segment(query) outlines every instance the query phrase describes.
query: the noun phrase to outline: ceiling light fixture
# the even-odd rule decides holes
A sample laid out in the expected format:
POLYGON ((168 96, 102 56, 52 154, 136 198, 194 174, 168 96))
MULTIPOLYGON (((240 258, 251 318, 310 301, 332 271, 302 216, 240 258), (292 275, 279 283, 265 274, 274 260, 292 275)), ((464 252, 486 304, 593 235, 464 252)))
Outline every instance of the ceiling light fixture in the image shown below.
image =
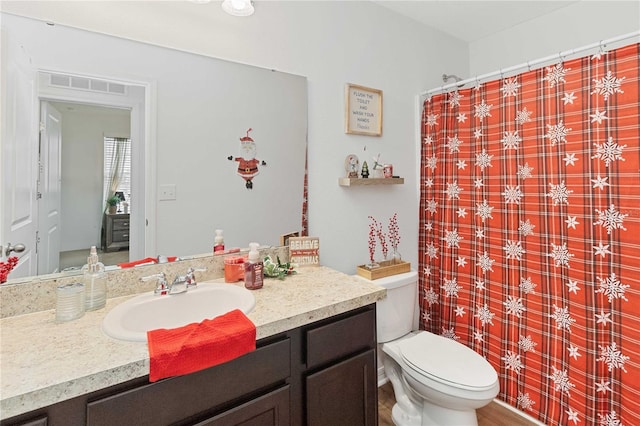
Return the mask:
POLYGON ((253 1, 249 0, 224 0, 222 3, 222 9, 227 13, 234 16, 249 16, 253 14, 254 10, 253 1))

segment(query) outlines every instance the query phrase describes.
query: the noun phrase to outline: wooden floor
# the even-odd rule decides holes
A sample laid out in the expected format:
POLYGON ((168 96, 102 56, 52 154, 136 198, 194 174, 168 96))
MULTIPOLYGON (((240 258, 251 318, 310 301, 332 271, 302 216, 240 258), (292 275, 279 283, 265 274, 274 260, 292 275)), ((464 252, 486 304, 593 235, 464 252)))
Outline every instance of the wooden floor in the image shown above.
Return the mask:
MULTIPOLYGON (((477 409, 478 426, 530 426, 535 424, 527 420, 508 409, 492 401, 490 404, 478 410, 477 409)), ((391 412, 392 408, 395 403, 395 398, 391 384, 389 382, 378 388, 378 409, 379 417, 378 426, 394 426, 391 417, 391 412)))

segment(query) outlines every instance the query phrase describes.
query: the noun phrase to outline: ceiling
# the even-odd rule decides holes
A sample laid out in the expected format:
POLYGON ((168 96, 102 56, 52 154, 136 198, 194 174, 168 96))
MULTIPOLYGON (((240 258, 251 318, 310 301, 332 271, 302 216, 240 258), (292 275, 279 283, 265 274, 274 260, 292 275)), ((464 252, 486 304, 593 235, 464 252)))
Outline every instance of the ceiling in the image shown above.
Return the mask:
POLYGON ((506 1, 496 1, 420 0, 407 1, 401 0, 372 0, 376 3, 391 10, 425 24, 466 42, 472 42, 530 20, 583 0, 561 1, 520 1, 516 0, 506 1))

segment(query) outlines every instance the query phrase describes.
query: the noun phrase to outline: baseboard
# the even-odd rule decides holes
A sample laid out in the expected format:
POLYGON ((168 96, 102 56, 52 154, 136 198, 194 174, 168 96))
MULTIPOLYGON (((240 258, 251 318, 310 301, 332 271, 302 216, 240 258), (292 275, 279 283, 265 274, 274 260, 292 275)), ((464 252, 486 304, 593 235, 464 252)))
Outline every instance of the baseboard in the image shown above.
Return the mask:
POLYGON ((517 409, 511 405, 503 401, 496 398, 494 398, 494 402, 509 410, 530 422, 538 426, 546 426, 546 425, 533 417, 522 411, 517 409))
POLYGON ((388 378, 386 376, 384 372, 384 368, 385 367, 381 366, 379 368, 378 366, 377 377, 378 375, 377 380, 378 378, 377 386, 380 387, 387 383, 388 382, 388 378))

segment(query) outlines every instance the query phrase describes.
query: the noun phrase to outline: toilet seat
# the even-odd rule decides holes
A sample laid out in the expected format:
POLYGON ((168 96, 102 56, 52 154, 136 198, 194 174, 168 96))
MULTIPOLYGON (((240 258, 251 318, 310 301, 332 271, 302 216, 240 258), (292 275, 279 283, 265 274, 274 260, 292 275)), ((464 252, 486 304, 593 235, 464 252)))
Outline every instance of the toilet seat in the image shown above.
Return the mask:
POLYGON ((477 391, 487 390, 495 386, 497 379, 497 374, 489 362, 476 352, 466 346, 451 339, 426 332, 420 332, 415 335, 400 342, 398 346, 403 360, 408 368, 416 373, 436 382, 462 389, 477 391))

